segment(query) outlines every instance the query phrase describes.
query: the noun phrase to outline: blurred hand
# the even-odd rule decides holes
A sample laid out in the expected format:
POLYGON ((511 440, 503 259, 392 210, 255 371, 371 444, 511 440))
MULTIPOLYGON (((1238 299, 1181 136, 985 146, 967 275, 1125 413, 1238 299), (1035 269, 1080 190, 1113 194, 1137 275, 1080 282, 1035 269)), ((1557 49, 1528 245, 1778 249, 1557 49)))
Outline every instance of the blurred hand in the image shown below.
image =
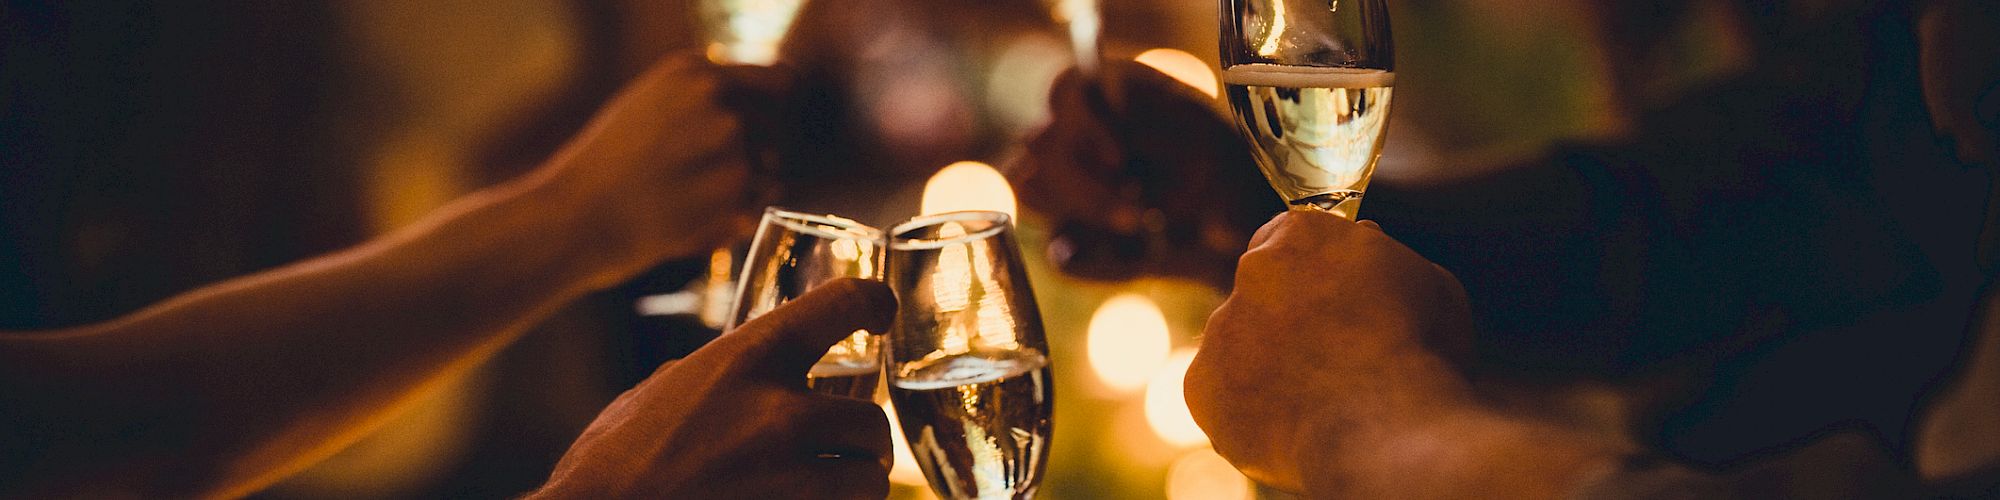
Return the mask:
POLYGON ((887 495, 891 445, 886 415, 872 402, 807 392, 804 375, 831 345, 858 329, 886 330, 895 309, 892 294, 879 283, 850 279, 828 283, 726 334, 686 358, 666 366, 612 402, 585 431, 558 464, 548 484, 533 496, 543 498, 848 498, 879 500, 887 495))
POLYGON ((1088 79, 1073 71, 1060 77, 1050 92, 1051 123, 1030 140, 1021 157, 1006 169, 1026 206, 1054 220, 1056 232, 1048 250, 1052 261, 1065 273, 1088 278, 1118 280, 1145 275, 1178 276, 1226 286, 1234 259, 1256 226, 1283 207, 1255 169, 1248 147, 1208 96, 1149 67, 1126 59, 1110 58, 1096 78, 1088 79))
POLYGON ((1470 387, 1446 358, 1463 352, 1470 333, 1470 314, 1464 293, 1452 275, 1382 233, 1369 222, 1355 223, 1324 213, 1287 212, 1276 217, 1258 231, 1237 267, 1234 292, 1211 317, 1186 380, 1186 397, 1194 419, 1209 435, 1217 452, 1257 481, 1289 491, 1304 491, 1302 476, 1318 473, 1304 468, 1325 458, 1372 448, 1373 443, 1473 406, 1470 387))
POLYGON ((745 134, 769 132, 766 116, 776 110, 762 109, 784 85, 784 73, 775 68, 714 66, 693 52, 668 57, 632 81, 602 108, 586 127, 553 157, 540 173, 570 199, 582 199, 586 210, 597 215, 609 244, 635 252, 633 265, 644 266, 665 259, 693 255, 719 246, 752 228, 761 193, 753 181, 753 149, 745 134))

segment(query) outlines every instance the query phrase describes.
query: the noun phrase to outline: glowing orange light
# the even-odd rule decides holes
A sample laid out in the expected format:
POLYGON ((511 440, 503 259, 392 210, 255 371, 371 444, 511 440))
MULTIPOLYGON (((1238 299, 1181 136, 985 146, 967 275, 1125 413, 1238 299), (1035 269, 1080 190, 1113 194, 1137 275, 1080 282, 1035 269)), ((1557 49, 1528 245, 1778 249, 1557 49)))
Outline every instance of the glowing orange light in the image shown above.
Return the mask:
POLYGON ((1178 446, 1188 447, 1204 445, 1209 439, 1194 421, 1187 408, 1183 394, 1183 381, 1196 351, 1193 347, 1175 351, 1173 356, 1155 375, 1146 390, 1144 404, 1146 420, 1157 436, 1165 442, 1178 446))
POLYGON ((1005 212, 1011 217, 1017 215, 1016 200, 1010 186, 1004 176, 988 164, 972 161, 961 161, 944 167, 927 181, 921 203, 921 214, 926 215, 965 210, 983 210, 1005 212))
POLYGON ((1166 489, 1166 495, 1169 500, 1250 500, 1254 495, 1250 481, 1225 460, 1210 449, 1204 448, 1189 453, 1176 460, 1169 468, 1166 489))
POLYGON ((1145 51, 1136 57, 1134 61, 1147 65, 1176 80, 1200 91, 1212 98, 1218 98, 1220 90, 1216 73, 1208 64, 1192 54, 1184 51, 1168 48, 1156 48, 1145 51))
POLYGON ((1168 358, 1171 342, 1168 325, 1158 306, 1151 299, 1135 294, 1122 294, 1108 300, 1092 315, 1087 332, 1086 353, 1090 368, 1104 386, 1115 392, 1131 391, 1144 386, 1168 358))
POLYGON ((927 486, 927 482, 918 465, 901 429, 899 420, 890 402, 884 401, 880 405, 887 415, 890 426, 890 433, 893 443, 893 465, 888 477, 891 482, 922 487, 927 486))

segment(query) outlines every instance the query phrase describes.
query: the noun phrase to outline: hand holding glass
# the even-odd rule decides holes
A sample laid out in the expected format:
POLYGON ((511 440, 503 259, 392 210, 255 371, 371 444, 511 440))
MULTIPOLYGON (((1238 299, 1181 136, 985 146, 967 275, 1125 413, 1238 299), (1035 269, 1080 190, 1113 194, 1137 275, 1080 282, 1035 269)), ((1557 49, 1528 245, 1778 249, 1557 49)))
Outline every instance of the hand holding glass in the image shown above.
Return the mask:
MULTIPOLYGON (((845 218, 799 213, 771 207, 765 212, 746 258, 735 301, 725 327, 725 332, 802 295, 817 285, 841 278, 882 279, 884 256, 881 231, 845 218)), ((859 329, 851 336, 836 345, 809 371, 807 385, 813 392, 873 400, 881 371, 880 336, 859 329)))

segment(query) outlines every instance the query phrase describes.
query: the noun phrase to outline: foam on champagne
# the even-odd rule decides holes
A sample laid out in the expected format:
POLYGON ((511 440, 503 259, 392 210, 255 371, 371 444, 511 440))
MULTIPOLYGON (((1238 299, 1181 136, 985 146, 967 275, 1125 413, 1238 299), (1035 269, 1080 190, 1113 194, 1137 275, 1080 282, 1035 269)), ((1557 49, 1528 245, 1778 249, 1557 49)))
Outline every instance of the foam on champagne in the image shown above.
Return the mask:
POLYGON ((1229 67, 1223 73, 1224 84, 1269 87, 1362 89, 1394 86, 1394 72, 1377 69, 1329 67, 1290 66, 1257 63, 1259 64, 1241 64, 1229 67))

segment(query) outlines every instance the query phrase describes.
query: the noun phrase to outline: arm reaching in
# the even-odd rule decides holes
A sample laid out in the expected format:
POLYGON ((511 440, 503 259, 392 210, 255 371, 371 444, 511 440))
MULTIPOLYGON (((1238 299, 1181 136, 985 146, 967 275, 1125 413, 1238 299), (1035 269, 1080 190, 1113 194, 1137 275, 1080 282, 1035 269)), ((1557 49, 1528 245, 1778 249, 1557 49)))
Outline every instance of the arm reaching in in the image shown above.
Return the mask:
POLYGON ((584 432, 557 466, 548 484, 532 498, 795 498, 805 494, 817 498, 881 499, 888 494, 887 473, 891 457, 888 421, 881 408, 867 401, 810 393, 804 385, 806 373, 828 347, 859 329, 885 331, 895 310, 893 296, 881 283, 850 279, 828 283, 732 331, 680 361, 669 364, 610 404, 584 432))
POLYGON ((695 254, 730 239, 750 214, 749 173, 736 115, 719 105, 726 90, 720 71, 694 56, 663 61, 632 83, 544 166, 523 177, 458 200, 409 228, 341 252, 195 290, 116 320, 66 330, 0 335, 0 458, 0 497, 51 495, 178 497, 239 496, 284 476, 356 439, 424 388, 474 366, 562 304, 625 279, 664 259, 695 254))

